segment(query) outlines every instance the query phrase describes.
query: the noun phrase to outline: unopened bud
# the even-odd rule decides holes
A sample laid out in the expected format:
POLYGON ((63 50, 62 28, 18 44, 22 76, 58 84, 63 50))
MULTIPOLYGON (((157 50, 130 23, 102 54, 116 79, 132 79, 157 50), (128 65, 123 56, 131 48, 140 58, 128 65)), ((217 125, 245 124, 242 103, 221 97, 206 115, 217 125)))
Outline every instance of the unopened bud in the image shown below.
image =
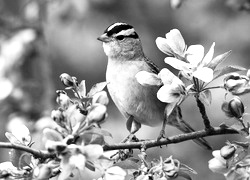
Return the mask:
POLYGON ((227 145, 221 148, 220 153, 220 154, 223 158, 227 160, 228 159, 234 156, 234 155, 236 151, 236 147, 234 145, 230 144, 231 145, 227 145))
POLYGON ((244 106, 240 98, 238 97, 234 97, 233 99, 228 102, 224 102, 221 107, 224 112, 225 112, 228 117, 233 117, 238 118, 238 119, 242 117, 244 113, 244 106))
POLYGON ((240 118, 243 116, 244 112, 244 106, 240 98, 238 97, 234 97, 233 99, 229 101, 228 107, 230 112, 233 116, 233 117, 240 118))
POLYGON ((73 87, 74 85, 74 80, 69 74, 65 73, 64 73, 60 75, 60 79, 63 84, 67 87, 73 87))

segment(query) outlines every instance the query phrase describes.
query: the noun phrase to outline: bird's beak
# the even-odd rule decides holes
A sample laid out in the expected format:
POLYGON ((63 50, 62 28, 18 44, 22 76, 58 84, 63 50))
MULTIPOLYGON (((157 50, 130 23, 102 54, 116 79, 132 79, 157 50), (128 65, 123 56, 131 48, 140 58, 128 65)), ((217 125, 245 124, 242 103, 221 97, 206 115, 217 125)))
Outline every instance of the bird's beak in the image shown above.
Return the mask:
POLYGON ((107 35, 107 33, 102 34, 100 37, 96 38, 100 41, 105 42, 109 42, 110 40, 110 39, 107 35))

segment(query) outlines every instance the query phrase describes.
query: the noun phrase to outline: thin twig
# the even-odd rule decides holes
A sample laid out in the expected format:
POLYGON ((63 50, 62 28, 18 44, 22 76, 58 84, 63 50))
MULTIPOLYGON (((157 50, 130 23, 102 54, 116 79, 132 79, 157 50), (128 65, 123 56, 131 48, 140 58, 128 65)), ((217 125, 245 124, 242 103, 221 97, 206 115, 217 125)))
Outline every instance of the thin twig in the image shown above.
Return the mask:
POLYGON ((138 142, 125 143, 121 143, 110 145, 104 145, 103 147, 104 151, 114 150, 129 149, 139 149, 143 146, 148 149, 149 148, 161 146, 170 144, 174 144, 189 140, 197 139, 203 137, 218 135, 229 134, 237 134, 239 133, 235 130, 231 128, 228 128, 214 127, 213 130, 208 131, 206 130, 202 130, 194 132, 183 134, 173 136, 166 138, 168 139, 154 140, 150 140, 138 142))
POLYGON ((205 127, 205 129, 209 131, 210 130, 212 130, 212 125, 211 127, 209 119, 206 113, 205 105, 203 104, 199 98, 199 96, 196 96, 196 99, 197 105, 199 109, 202 116, 205 127))
POLYGON ((54 158, 55 156, 55 154, 54 153, 50 153, 46 151, 37 150, 27 146, 20 145, 14 144, 7 142, 0 142, 0 148, 6 148, 20 150, 30 153, 36 158, 46 159, 49 158, 54 158))

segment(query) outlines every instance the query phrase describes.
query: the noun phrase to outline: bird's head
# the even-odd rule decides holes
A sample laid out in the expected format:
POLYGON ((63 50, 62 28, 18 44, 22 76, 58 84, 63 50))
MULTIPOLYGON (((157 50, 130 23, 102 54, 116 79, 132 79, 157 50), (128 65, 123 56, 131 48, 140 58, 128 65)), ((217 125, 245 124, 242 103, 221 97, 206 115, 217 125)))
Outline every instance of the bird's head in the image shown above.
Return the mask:
POLYGON ((117 22, 109 26, 100 37, 96 38, 99 40, 103 42, 103 46, 105 54, 109 57, 118 59, 123 60, 127 60, 136 58, 142 55, 143 55, 143 53, 141 43, 138 34, 136 33, 134 27, 126 23, 117 22))

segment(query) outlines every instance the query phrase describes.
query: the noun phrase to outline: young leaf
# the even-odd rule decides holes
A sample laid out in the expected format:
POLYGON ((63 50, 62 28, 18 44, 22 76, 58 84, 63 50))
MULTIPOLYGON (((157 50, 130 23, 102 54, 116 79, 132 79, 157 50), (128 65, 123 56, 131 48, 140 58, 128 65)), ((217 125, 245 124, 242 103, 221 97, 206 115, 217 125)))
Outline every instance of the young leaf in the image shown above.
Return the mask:
POLYGON ((214 72, 214 76, 213 80, 218 78, 222 76, 223 75, 238 71, 242 71, 247 70, 243 67, 237 66, 233 66, 229 65, 231 66, 226 66, 221 69, 215 70, 214 72))
POLYGON ((208 67, 214 70, 217 66, 223 62, 231 53, 233 51, 229 50, 231 51, 226 52, 215 57, 208 65, 208 67))
POLYGON ((48 128, 45 128, 43 131, 43 137, 47 140, 58 141, 62 141, 63 139, 62 137, 56 130, 48 128))
POLYGON ((212 95, 210 90, 204 90, 206 91, 202 91, 199 95, 199 98, 202 102, 208 106, 211 104, 212 100, 212 95))
POLYGON ((89 92, 88 91, 87 97, 91 97, 98 92, 102 91, 106 86, 107 84, 107 82, 102 82, 100 83, 96 83, 98 84, 93 85, 89 92))
POLYGON ((139 164, 136 163, 140 160, 133 158, 129 158, 123 161, 117 162, 116 165, 117 166, 121 167, 123 169, 135 169, 135 170, 139 168, 139 164))

